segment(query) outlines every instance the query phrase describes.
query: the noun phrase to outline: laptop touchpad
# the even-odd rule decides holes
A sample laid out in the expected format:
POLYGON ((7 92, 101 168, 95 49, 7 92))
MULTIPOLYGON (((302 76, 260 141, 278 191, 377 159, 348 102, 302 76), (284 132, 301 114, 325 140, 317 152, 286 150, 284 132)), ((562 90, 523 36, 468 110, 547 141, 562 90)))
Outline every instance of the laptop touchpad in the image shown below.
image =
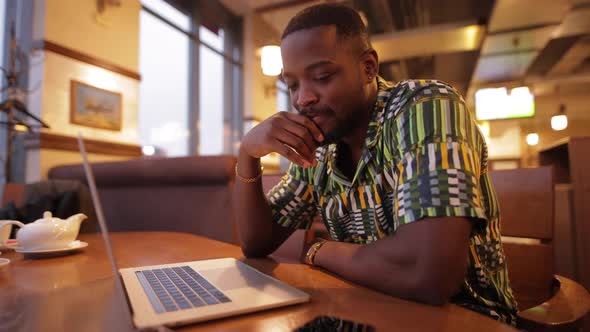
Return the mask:
POLYGON ((196 270, 205 278, 221 290, 229 290, 248 287, 263 288, 267 284, 273 283, 271 279, 252 269, 248 268, 241 268, 238 266, 233 266, 234 267, 202 270, 196 270))

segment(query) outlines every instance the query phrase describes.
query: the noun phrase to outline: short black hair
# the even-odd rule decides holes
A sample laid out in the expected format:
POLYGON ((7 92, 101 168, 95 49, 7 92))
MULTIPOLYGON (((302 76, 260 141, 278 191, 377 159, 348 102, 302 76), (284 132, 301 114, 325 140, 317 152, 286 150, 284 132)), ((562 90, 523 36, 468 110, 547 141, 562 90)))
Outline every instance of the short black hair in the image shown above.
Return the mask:
POLYGON ((281 39, 282 40, 292 33, 298 31, 323 26, 336 26, 337 36, 344 39, 359 37, 362 44, 362 48, 367 49, 371 47, 368 36, 368 31, 359 14, 353 8, 340 4, 328 3, 324 3, 305 8, 292 18, 283 32, 281 39))

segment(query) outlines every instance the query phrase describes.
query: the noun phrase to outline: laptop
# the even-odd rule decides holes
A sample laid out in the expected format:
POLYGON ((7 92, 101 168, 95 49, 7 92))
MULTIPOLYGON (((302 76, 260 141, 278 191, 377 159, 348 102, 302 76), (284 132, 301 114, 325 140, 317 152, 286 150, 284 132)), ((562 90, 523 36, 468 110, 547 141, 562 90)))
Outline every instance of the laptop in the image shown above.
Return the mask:
POLYGON ((107 227, 97 191, 93 174, 88 162, 83 139, 79 133, 78 140, 85 173, 102 235, 110 262, 114 271, 117 289, 123 289, 122 282, 131 308, 133 324, 139 329, 162 326, 175 326, 215 319, 300 303, 309 302, 309 295, 261 272, 234 258, 226 258, 119 269, 113 255, 107 227))

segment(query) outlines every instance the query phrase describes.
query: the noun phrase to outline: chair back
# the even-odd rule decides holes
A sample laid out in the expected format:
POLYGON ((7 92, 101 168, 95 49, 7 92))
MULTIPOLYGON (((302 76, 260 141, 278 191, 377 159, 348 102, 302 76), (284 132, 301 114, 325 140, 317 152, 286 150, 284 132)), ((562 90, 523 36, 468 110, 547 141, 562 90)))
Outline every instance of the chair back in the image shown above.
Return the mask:
POLYGON ((510 281, 521 311, 538 305, 551 298, 553 291, 554 262, 553 251, 554 193, 554 181, 551 167, 503 170, 490 171, 490 176, 496 192, 500 209, 501 231, 503 238, 503 247, 506 254, 510 281))
MULTIPOLYGON (((233 189, 235 156, 192 156, 175 158, 143 159, 98 163, 91 163, 105 216, 110 231, 172 231, 193 233, 226 242, 237 243, 231 204, 231 194, 233 189)), ((74 179, 86 182, 82 164, 53 167, 49 173, 49 179, 74 179)))
POLYGON ((1 207, 5 207, 9 202, 13 202, 16 207, 20 207, 24 203, 25 195, 25 185, 16 183, 6 183, 3 190, 2 197, 1 207))

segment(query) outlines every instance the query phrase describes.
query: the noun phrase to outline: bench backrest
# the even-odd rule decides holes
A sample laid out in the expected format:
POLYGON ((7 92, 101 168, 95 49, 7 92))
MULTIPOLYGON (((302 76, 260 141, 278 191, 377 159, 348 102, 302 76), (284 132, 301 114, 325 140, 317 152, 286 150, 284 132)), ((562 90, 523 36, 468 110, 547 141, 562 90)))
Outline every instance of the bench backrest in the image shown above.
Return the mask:
POLYGON ((555 271, 553 251, 554 199, 554 185, 552 167, 533 168, 489 171, 497 195, 500 208, 501 228, 503 239, 503 246, 507 259, 509 276, 520 310, 540 304, 551 297, 553 276, 555 271))

